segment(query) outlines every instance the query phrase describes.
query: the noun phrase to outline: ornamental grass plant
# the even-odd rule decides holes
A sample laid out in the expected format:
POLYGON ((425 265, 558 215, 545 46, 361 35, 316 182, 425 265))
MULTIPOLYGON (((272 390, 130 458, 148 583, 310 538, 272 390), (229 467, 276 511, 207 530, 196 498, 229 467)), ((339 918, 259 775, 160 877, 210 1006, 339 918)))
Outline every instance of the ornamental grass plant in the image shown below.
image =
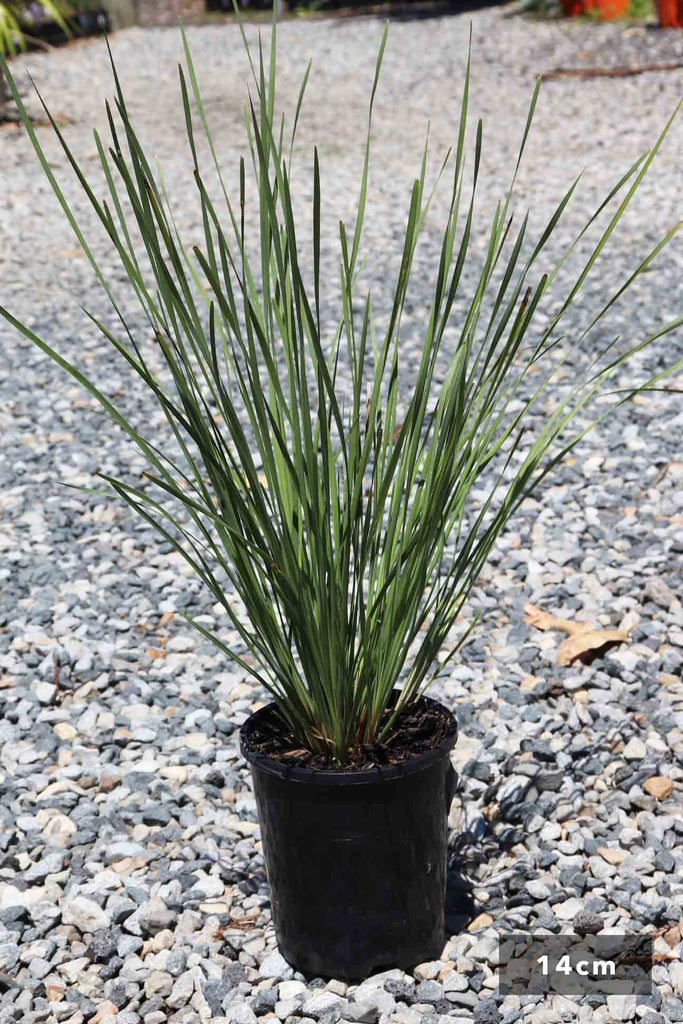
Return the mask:
POLYGON ((247 161, 240 159, 238 181, 224 182, 184 31, 185 70, 179 65, 180 94, 204 236, 201 246, 182 242, 164 186, 157 181, 132 123, 113 59, 115 113, 107 102, 110 143, 93 134, 110 195, 98 198, 54 118, 43 104, 64 152, 124 268, 174 384, 167 388, 151 369, 57 182, 4 60, 3 69, 42 167, 119 320, 118 333, 88 312, 91 321, 145 384, 162 410, 178 445, 171 455, 137 429, 78 366, 68 361, 2 306, 3 318, 84 386, 140 449, 150 464, 144 489, 100 472, 102 479, 186 559, 219 602, 252 658, 247 658, 198 621, 187 621, 268 690, 292 742, 340 767, 352 752, 388 741, 400 710, 410 707, 459 650, 470 630, 452 640, 454 624, 496 540, 518 508, 596 423, 639 391, 655 388, 680 362, 628 391, 605 391, 610 379, 630 357, 683 323, 683 315, 619 353, 613 341, 592 352, 588 367, 563 388, 553 411, 530 420, 563 367, 585 344, 591 330, 674 236, 678 224, 615 286, 586 329, 570 340, 558 331, 670 130, 680 103, 654 145, 617 181, 550 273, 538 274, 537 264, 579 182, 572 182, 535 245, 527 239, 528 213, 513 232, 509 206, 541 86, 536 82, 507 196, 494 211, 485 258, 465 314, 454 314, 454 301, 465 293, 463 269, 470 264, 483 125, 477 124, 470 194, 463 194, 470 66, 468 57, 454 145, 440 168, 452 175, 451 200, 432 283, 432 297, 414 389, 401 397, 400 325, 416 246, 433 194, 426 194, 427 146, 410 196, 401 259, 386 328, 378 331, 370 294, 358 295, 359 260, 370 164, 372 113, 387 37, 385 26, 371 88, 357 215, 352 227, 339 223, 341 299, 334 336, 328 336, 321 301, 321 170, 317 147, 312 154, 312 253, 302 253, 292 205, 292 148, 311 65, 302 77, 288 155, 283 124, 275 118, 277 19, 273 16, 269 60, 252 54, 239 18, 254 84, 244 111, 258 206, 260 260, 249 259, 245 215, 248 203, 247 161), (535 315, 570 253, 603 213, 608 220, 597 243, 549 323, 537 329, 535 315), (458 329, 443 380, 434 373, 447 327, 458 329), (197 133, 203 133, 212 159, 200 162, 197 133), (214 172, 223 198, 211 200, 208 175, 214 172), (479 504, 471 499, 474 486, 487 490, 479 504), (341 386, 342 367, 351 377, 350 391, 341 386), (234 606, 237 593, 248 619, 234 606))

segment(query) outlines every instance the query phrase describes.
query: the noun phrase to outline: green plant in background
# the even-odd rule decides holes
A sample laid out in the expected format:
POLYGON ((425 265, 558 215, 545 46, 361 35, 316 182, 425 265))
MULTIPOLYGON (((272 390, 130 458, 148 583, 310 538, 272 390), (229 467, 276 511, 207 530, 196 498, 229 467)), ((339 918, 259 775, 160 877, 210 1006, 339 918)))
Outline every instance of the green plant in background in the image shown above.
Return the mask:
MULTIPOLYGON (((19 50, 26 50, 27 26, 33 25, 33 20, 23 0, 3 0, 0 4, 0 54, 9 54, 14 57, 19 50)), ((54 19, 66 34, 70 36, 70 31, 64 17, 64 4, 57 4, 52 0, 37 0, 39 7, 47 14, 54 19)))
POLYGON ((564 16, 563 8, 560 0, 521 0, 521 2, 508 11, 503 14, 503 18, 511 18, 523 15, 529 16, 533 19, 546 20, 550 20, 564 16))
MULTIPOLYGON (((535 267, 579 181, 572 183, 529 255, 522 259, 528 214, 513 237, 508 208, 541 86, 535 86, 508 197, 495 208, 484 262, 464 315, 452 313, 468 259, 482 147, 482 123, 477 125, 471 198, 462 196, 470 69, 468 60, 454 159, 452 192, 415 387, 401 412, 399 330, 416 244, 432 197, 425 198, 427 145, 411 192, 401 259, 386 330, 378 331, 370 294, 358 299, 358 262, 367 195, 373 107, 387 36, 385 27, 372 84, 357 215, 352 229, 339 222, 341 301, 335 337, 327 338, 321 304, 321 170, 317 148, 313 149, 312 273, 305 271, 291 202, 292 148, 310 66, 299 91, 288 157, 284 145, 284 123, 275 125, 276 25, 273 17, 270 59, 254 64, 240 20, 257 92, 245 115, 258 198, 260 261, 249 261, 245 222, 248 192, 244 157, 240 162, 237 201, 228 198, 184 32, 187 73, 179 66, 180 90, 204 234, 203 245, 184 246, 165 189, 158 184, 131 122, 113 60, 119 128, 107 103, 112 142, 109 151, 94 133, 112 201, 98 200, 54 119, 50 119, 74 172, 109 235, 175 384, 170 392, 150 369, 54 176, 10 76, 12 90, 43 168, 124 329, 118 336, 90 313, 90 319, 150 389, 173 432, 183 458, 178 462, 137 429, 83 372, 1 306, 1 315, 81 384, 146 455, 156 495, 103 473, 97 474, 187 560, 216 598, 257 663, 253 665, 197 621, 187 620, 269 691, 296 743, 341 765, 350 750, 388 738, 398 712, 416 699, 459 649, 466 635, 451 643, 450 632, 496 539, 525 498, 609 409, 569 430, 629 357, 683 323, 683 315, 618 355, 612 342, 599 349, 582 376, 563 386, 554 413, 538 410, 540 398, 595 325, 672 238, 678 225, 636 266, 572 344, 557 335, 558 325, 576 298, 662 144, 679 107, 652 148, 621 177, 551 272, 538 275, 535 267), (627 190, 549 326, 532 333, 536 311, 570 252, 619 192, 627 190), (194 98, 227 213, 213 203, 198 156, 190 96, 194 98), (141 267, 120 198, 126 194, 152 269, 151 288, 141 267), (435 369, 448 324, 458 331, 444 380, 435 386, 435 369), (220 571, 244 603, 248 622, 235 610, 220 571), (473 486, 487 489, 479 508, 470 499, 473 486), (390 714, 392 691, 403 676, 404 686, 390 714), (341 381, 345 360, 351 382, 346 392, 341 381), (448 641, 452 646, 439 666, 437 656, 448 641)), ((665 377, 664 371, 633 390, 612 392, 611 409, 665 377)))
POLYGON ((653 0, 630 0, 629 5, 629 17, 634 20, 645 21, 655 16, 656 12, 655 5, 653 0))
MULTIPOLYGON (((31 39, 27 32, 27 24, 29 28, 33 23, 31 16, 22 0, 0 0, 0 56, 7 54, 14 57, 18 50, 26 50, 27 39, 31 39)), ((54 0, 40 0, 38 6, 57 22, 67 35, 72 34, 64 19, 64 8, 61 3, 55 4, 54 0)), ((0 68, 0 121, 13 115, 7 113, 10 97, 10 92, 8 84, 0 68)))

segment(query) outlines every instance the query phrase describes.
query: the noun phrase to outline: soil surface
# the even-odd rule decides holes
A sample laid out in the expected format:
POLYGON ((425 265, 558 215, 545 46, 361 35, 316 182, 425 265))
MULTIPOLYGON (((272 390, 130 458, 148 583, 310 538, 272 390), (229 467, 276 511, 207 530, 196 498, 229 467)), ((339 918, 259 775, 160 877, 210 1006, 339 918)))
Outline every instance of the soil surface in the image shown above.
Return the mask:
MULTIPOLYGON (((452 717, 447 709, 435 705, 421 697, 417 702, 402 710, 395 719, 392 733, 385 742, 364 745, 354 752, 350 752, 345 762, 340 764, 325 756, 302 748, 283 725, 275 710, 259 718, 251 728, 248 738, 249 745, 261 754, 286 764, 291 764, 319 770, 340 770, 351 771, 367 769, 380 765, 398 764, 436 747, 446 736, 452 717)), ((382 723, 386 722, 391 712, 387 709, 382 716, 382 723)))

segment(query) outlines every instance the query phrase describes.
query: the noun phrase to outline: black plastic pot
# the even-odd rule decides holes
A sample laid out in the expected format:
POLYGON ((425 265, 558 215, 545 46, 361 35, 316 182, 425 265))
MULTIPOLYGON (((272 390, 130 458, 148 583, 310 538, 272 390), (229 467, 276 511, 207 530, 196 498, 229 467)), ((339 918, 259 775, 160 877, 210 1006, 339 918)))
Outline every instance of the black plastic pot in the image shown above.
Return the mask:
POLYGON ((87 36, 98 34, 110 31, 110 23, 108 13, 103 9, 83 11, 76 15, 76 21, 81 34, 87 36))
POLYGON ((249 736, 260 717, 271 712, 272 704, 254 713, 241 727, 241 751, 251 765, 267 874, 271 890, 271 908, 280 951, 289 963, 306 974, 351 979, 366 977, 375 970, 397 966, 404 969, 439 956, 446 941, 444 914, 447 850, 447 818, 457 779, 448 755, 456 740, 457 724, 452 714, 446 737, 435 748, 398 764, 357 771, 323 771, 287 765, 257 753, 250 745, 249 736))
POLYGON ((74 35, 82 37, 97 35, 111 31, 111 23, 107 11, 102 8, 80 12, 66 19, 70 30, 70 34, 65 33, 61 26, 47 16, 31 28, 31 39, 27 40, 27 49, 31 51, 41 48, 41 42, 56 46, 69 42, 74 35))

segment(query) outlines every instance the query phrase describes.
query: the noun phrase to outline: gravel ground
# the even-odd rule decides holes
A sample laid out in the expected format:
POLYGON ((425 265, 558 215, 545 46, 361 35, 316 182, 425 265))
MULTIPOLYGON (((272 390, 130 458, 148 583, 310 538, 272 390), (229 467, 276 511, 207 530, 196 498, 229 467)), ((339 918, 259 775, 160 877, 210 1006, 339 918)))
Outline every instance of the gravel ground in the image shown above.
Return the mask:
MULTIPOLYGON (((461 733, 453 755, 461 786, 451 814, 452 869, 451 936, 440 961, 367 979, 358 987, 296 975, 276 951, 250 778, 238 751, 236 730, 265 694, 194 633, 178 613, 186 611, 232 640, 219 609, 154 533, 111 499, 66 490, 61 482, 97 486, 96 470, 139 481, 142 459, 79 388, 28 342, 2 325, 0 493, 2 563, 0 617, 0 1021, 114 1024, 253 1024, 260 1016, 293 1024, 345 1020, 405 1024, 642 1020, 683 1022, 683 973, 675 928, 683 916, 683 607, 680 600, 683 556, 683 406, 680 394, 645 394, 592 432, 504 534, 471 599, 483 616, 471 641, 432 689, 457 712, 461 733), (496 930, 572 931, 618 934, 656 932, 657 965, 650 997, 501 997, 496 981, 496 930), (586 664, 556 664, 561 632, 537 630, 523 620, 529 600, 553 614, 630 627, 630 640, 586 664)), ((494 202, 508 186, 536 73, 553 67, 675 61, 683 48, 681 32, 510 19, 500 9, 392 25, 377 102, 364 277, 380 317, 387 313, 411 186, 429 118, 432 172, 455 137, 470 21, 473 29, 472 113, 485 119, 478 222, 454 325, 474 287, 494 202)), ((163 434, 147 395, 89 326, 76 302, 103 316, 107 306, 21 131, 0 131, 0 300, 68 358, 82 361, 137 425, 163 434)), ((575 176, 586 171, 557 243, 572 239, 608 188, 655 138, 683 93, 683 70, 624 79, 556 80, 544 85, 517 190, 516 210, 529 208, 536 235, 575 176)), ((336 219, 352 217, 361 162, 366 101, 382 27, 377 19, 285 23, 280 28, 281 95, 291 111, 307 57, 316 59, 301 124, 296 202, 310 200, 307 166, 314 138, 320 148, 327 231, 323 263, 330 324, 338 291, 336 219)), ((139 133, 160 160, 181 228, 194 241, 201 227, 191 190, 175 68, 182 51, 177 31, 130 29, 113 36, 112 47, 139 133)), ((681 124, 675 127, 566 327, 570 338, 681 214, 681 124)), ((29 69, 51 108, 68 116, 65 137, 97 180, 92 125, 105 129, 104 97, 112 94, 104 46, 91 42, 52 53, 23 56, 12 67, 29 69)), ((220 158, 231 182, 245 141, 239 125, 248 70, 236 30, 226 24, 188 31, 220 158)), ((680 312, 683 251, 676 239, 594 334, 574 366, 586 363, 593 345, 620 332, 630 345, 680 312)), ((406 394, 420 351, 448 189, 436 197, 418 254, 402 340, 406 394)), ((48 128, 37 132, 104 268, 122 278, 48 128)), ((620 374, 625 384, 683 357, 680 330, 620 374)), ((129 294, 121 293, 122 306, 144 332, 129 294)))

